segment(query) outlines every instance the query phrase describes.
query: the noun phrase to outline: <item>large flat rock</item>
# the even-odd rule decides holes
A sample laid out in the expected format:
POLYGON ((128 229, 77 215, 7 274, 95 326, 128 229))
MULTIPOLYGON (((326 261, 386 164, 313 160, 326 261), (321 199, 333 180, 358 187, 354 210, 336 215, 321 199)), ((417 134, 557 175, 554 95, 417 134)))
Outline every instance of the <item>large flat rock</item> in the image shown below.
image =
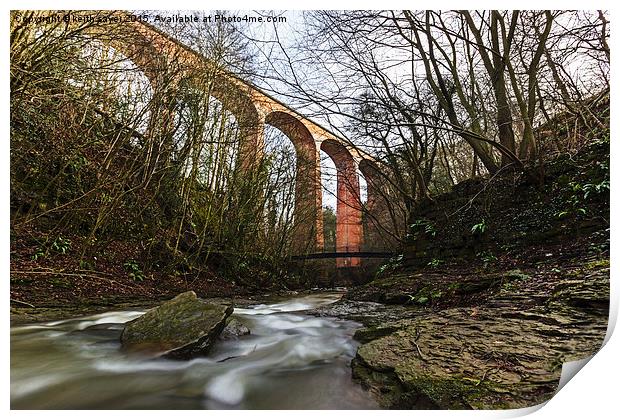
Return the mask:
POLYGON ((550 399, 557 390, 563 363, 589 357, 601 348, 607 328, 609 298, 608 263, 604 261, 601 267, 574 270, 563 274, 561 279, 555 279, 546 294, 541 291, 549 286, 523 278, 504 285, 481 305, 432 311, 420 316, 376 325, 357 331, 355 338, 362 342, 352 363, 354 377, 375 394, 381 406, 389 408, 493 409, 520 408, 540 404, 550 399), (530 299, 537 294, 541 294, 541 299, 530 299))
POLYGON ((232 305, 228 306, 208 303, 198 298, 192 290, 181 294, 169 301, 149 311, 140 317, 126 324, 121 336, 122 348, 125 350, 172 358, 187 359, 206 354, 226 325, 226 319, 233 311, 232 305))

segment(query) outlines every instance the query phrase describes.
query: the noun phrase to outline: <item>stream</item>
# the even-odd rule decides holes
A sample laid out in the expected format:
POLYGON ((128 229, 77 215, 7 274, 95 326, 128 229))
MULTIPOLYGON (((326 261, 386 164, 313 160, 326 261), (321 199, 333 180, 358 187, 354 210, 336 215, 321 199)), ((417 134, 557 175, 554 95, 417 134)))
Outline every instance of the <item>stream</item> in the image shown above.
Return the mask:
POLYGON ((236 308, 233 315, 250 328, 252 334, 235 339, 218 341, 208 356, 186 361, 147 358, 121 352, 119 338, 125 323, 141 315, 144 311, 115 311, 80 318, 11 327, 11 409, 372 409, 378 407, 372 397, 351 379, 350 360, 354 357, 358 343, 351 338, 359 324, 334 318, 316 317, 297 312, 311 309, 336 301, 341 294, 323 293, 293 298, 276 303, 255 305, 248 308, 236 308))

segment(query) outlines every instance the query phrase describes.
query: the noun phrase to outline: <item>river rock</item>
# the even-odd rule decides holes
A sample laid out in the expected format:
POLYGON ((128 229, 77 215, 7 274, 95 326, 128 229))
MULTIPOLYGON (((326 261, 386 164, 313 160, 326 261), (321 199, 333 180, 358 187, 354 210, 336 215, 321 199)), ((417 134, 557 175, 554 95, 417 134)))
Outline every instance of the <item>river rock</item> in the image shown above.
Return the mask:
POLYGON ((225 340, 234 339, 238 339, 239 337, 251 334, 250 329, 244 324, 236 318, 228 318, 228 321, 219 338, 225 340))
POLYGON ((609 298, 609 264, 605 260, 595 270, 590 267, 567 272, 549 282, 522 276, 513 279, 479 306, 460 307, 428 312, 422 316, 373 326, 356 332, 355 338, 362 343, 352 364, 353 376, 374 394, 382 407, 396 409, 424 408, 457 409, 508 409, 532 406, 548 401, 557 390, 563 363, 588 358, 601 347, 607 330, 609 298))
POLYGON ((130 351, 136 351, 153 355, 181 359, 187 359, 206 354, 226 325, 226 320, 233 311, 232 305, 227 306, 208 303, 198 298, 192 290, 181 294, 159 306, 150 310, 140 317, 127 323, 121 335, 122 349, 130 351))

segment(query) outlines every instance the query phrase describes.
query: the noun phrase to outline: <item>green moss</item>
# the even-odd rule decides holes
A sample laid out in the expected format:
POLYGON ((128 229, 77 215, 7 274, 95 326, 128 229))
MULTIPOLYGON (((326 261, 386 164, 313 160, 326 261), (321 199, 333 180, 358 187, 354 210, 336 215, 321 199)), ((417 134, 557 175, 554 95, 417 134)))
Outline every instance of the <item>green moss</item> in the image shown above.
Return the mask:
POLYGON ((488 402, 496 391, 486 385, 490 382, 481 378, 472 378, 460 376, 446 377, 435 377, 423 375, 411 375, 406 373, 406 369, 399 368, 396 369, 396 375, 404 381, 404 387, 408 392, 418 394, 420 398, 427 399, 433 404, 444 409, 468 409, 473 408, 477 409, 502 408, 495 405, 489 405, 488 402))
POLYGON ((492 274, 493 275, 481 276, 474 280, 466 281, 468 282, 459 283, 459 287, 457 288, 456 292, 460 294, 468 294, 480 292, 488 289, 495 286, 501 282, 501 276, 496 275, 492 274))
POLYGON ((578 269, 572 270, 566 273, 565 276, 569 278, 581 279, 587 272, 599 269, 609 268, 610 264, 609 259, 602 259, 598 260, 590 261, 583 265, 578 269))
POLYGON ((351 365, 353 378, 361 383, 364 388, 369 389, 374 394, 377 401, 382 408, 399 409, 410 409, 414 407, 418 408, 416 403, 417 395, 406 392, 393 371, 377 371, 369 368, 362 363, 357 359, 353 359, 351 365))
POLYGON ((52 277, 48 280, 53 286, 57 287, 62 288, 70 288, 72 284, 68 279, 59 277, 52 277))
POLYGON ((421 305, 425 305, 424 304, 428 303, 429 299, 428 297, 424 296, 420 296, 416 298, 415 302, 421 305))
POLYGON ((597 260, 586 263, 583 267, 583 268, 587 270, 591 270, 597 268, 605 268, 610 266, 610 264, 609 259, 600 259, 602 260, 597 260))
POLYGON ((29 284, 33 282, 33 279, 29 278, 19 277, 11 277, 10 279, 10 283, 13 285, 24 285, 29 284))
POLYGON ((531 277, 520 270, 518 269, 507 271, 504 275, 505 278, 516 280, 523 281, 530 279, 531 277))
POLYGON ((411 302, 420 305, 425 305, 431 302, 435 302, 441 298, 445 290, 445 286, 443 287, 435 285, 436 286, 425 286, 420 289, 415 295, 410 295, 411 302))
POLYGON ((502 284, 502 290, 511 291, 517 290, 517 286, 514 283, 510 282, 506 282, 502 284))
POLYGON ((367 343, 373 340, 383 337, 392 333, 399 329, 399 326, 395 324, 388 324, 386 325, 381 325, 374 327, 365 328, 357 330, 354 335, 354 339, 362 343, 367 343))

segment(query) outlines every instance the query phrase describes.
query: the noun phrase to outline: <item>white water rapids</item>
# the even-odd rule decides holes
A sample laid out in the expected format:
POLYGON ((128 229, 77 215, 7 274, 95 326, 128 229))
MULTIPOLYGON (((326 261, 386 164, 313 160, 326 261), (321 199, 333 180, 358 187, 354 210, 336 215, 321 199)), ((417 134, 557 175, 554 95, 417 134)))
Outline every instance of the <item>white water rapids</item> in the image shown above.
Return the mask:
POLYGON ((11 328, 11 409, 261 409, 376 409, 376 404, 368 393, 352 381, 349 363, 355 354, 357 343, 351 338, 358 324, 332 318, 316 317, 294 312, 313 308, 335 301, 340 295, 324 293, 300 297, 277 303, 235 310, 233 315, 250 328, 252 334, 235 340, 218 341, 208 356, 186 361, 143 358, 121 352, 119 339, 124 323, 141 315, 142 311, 117 311, 81 318, 15 327, 11 328))

